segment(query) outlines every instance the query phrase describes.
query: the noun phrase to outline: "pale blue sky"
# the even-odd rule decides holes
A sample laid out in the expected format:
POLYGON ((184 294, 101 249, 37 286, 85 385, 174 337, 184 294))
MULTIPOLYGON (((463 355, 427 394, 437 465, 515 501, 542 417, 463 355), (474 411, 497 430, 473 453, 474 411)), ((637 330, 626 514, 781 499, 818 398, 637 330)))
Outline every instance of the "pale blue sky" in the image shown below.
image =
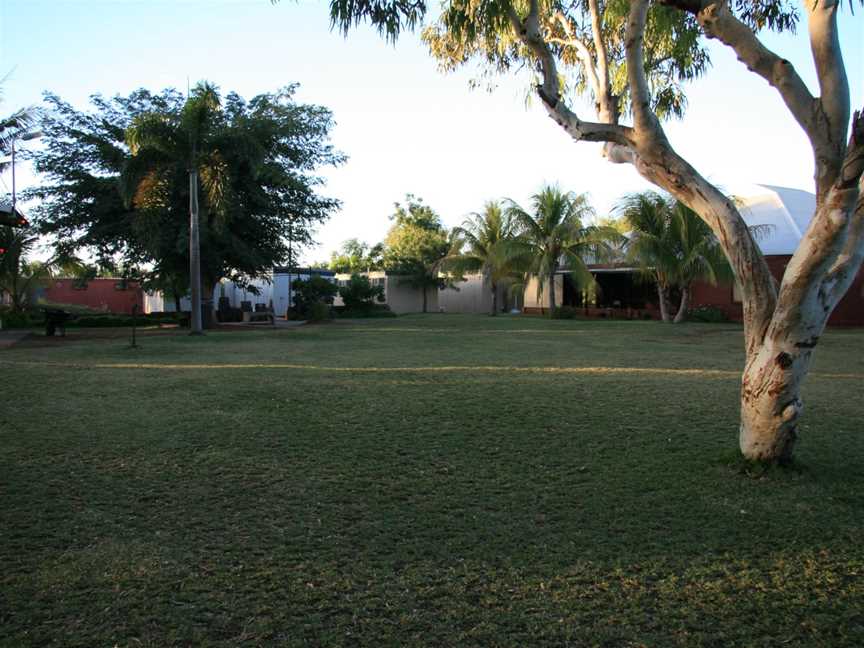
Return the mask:
MULTIPOLYGON (((343 200, 343 209, 318 231, 319 247, 306 252, 305 260, 325 259, 344 239, 355 237, 374 243, 386 234, 393 203, 409 191, 424 198, 452 227, 490 198, 505 196, 524 202, 545 182, 558 182, 563 188, 589 192, 599 212, 606 213, 622 193, 648 187, 630 167, 604 163, 595 145, 573 143, 539 106, 524 106, 525 79, 502 79, 497 91, 469 90, 470 71, 441 75, 416 35, 406 34, 394 48, 365 27, 352 32, 347 39, 330 31, 325 1, 211 0, 0 0, 0 73, 6 74, 4 112, 41 101, 41 92, 48 89, 82 109, 91 93, 124 94, 142 85, 154 90, 206 79, 248 97, 299 81, 299 100, 330 107, 337 121, 332 143, 351 158, 341 169, 324 171, 328 181, 324 192, 343 200)), ((714 46, 714 70, 690 88, 690 107, 685 121, 667 126, 672 143, 704 174, 725 187, 756 181, 812 190, 812 164, 806 139, 769 86, 745 70, 727 51, 714 46)), ((846 6, 842 18, 842 40, 855 108, 864 106, 864 8, 851 15, 846 6)), ((768 44, 795 64, 812 89, 813 78, 805 29, 796 36, 769 36, 768 44)), ((24 168, 19 169, 19 184, 34 181, 24 168)))

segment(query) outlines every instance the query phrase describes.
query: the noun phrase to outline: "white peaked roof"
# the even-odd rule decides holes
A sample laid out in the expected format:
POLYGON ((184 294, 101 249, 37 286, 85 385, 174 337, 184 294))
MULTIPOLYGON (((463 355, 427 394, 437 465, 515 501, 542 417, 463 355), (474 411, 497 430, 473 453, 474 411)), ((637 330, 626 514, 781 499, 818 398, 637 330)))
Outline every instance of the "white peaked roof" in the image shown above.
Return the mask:
POLYGON ((748 226, 762 226, 753 233, 764 255, 789 255, 793 254, 809 224, 815 210, 815 196, 807 191, 778 186, 753 184, 737 187, 728 193, 738 202, 740 212, 748 226))

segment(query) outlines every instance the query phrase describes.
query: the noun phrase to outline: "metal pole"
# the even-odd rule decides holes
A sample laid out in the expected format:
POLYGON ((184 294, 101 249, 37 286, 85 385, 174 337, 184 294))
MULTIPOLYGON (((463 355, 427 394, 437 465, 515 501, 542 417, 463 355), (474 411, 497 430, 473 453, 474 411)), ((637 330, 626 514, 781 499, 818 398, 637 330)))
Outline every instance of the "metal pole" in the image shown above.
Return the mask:
POLYGON ((288 306, 286 310, 286 320, 288 316, 287 311, 293 309, 292 280, 293 250, 293 221, 289 219, 289 244, 288 267, 288 306))
POLYGON ((12 212, 11 217, 13 221, 17 220, 16 211, 16 187, 15 164, 15 139, 13 138, 11 142, 11 161, 12 183, 12 212))
POLYGON ((202 318, 200 259, 199 227, 198 187, 197 172, 193 166, 189 171, 190 191, 190 239, 189 243, 190 257, 190 280, 191 302, 190 335, 203 335, 202 318))

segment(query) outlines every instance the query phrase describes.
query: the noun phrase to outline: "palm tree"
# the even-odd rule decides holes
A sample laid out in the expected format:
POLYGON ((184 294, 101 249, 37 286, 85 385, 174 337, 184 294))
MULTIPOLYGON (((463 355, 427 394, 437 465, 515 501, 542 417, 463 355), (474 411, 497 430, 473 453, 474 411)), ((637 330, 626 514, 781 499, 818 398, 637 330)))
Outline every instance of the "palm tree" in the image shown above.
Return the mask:
POLYGON ((492 299, 490 315, 497 315, 498 307, 498 287, 503 280, 518 278, 530 265, 530 247, 516 233, 516 224, 498 201, 488 201, 482 213, 473 213, 462 225, 452 230, 453 243, 449 254, 442 261, 442 268, 460 277, 466 272, 481 273, 484 283, 490 283, 492 299))
POLYGON ((697 280, 706 280, 713 284, 719 280, 732 278, 732 272, 719 244, 710 229, 694 212, 678 201, 653 192, 646 192, 627 195, 616 208, 633 230, 627 249, 629 258, 639 264, 645 274, 652 277, 657 285, 662 321, 678 323, 684 320, 689 304, 692 283, 697 280), (670 299, 672 290, 677 288, 680 292, 680 301, 675 316, 671 315, 670 299))
POLYGON ((6 226, 0 226, 0 281, 0 293, 5 293, 9 298, 12 312, 21 312, 27 308, 34 288, 51 276, 51 264, 33 261, 29 263, 26 258, 38 238, 30 231, 6 226))
POLYGON ((219 278, 206 271, 202 283, 199 232, 199 209, 203 209, 205 224, 225 217, 230 200, 230 180, 225 152, 232 143, 217 87, 201 82, 192 91, 181 111, 177 114, 151 113, 137 117, 126 133, 131 155, 122 176, 127 200, 144 213, 164 215, 176 204, 172 195, 188 192, 190 225, 189 238, 189 275, 192 297, 192 333, 201 333, 201 291, 208 296, 219 278), (204 191, 204 203, 199 207, 199 182, 204 191))
POLYGON ((594 211, 588 200, 587 195, 561 191, 557 186, 547 186, 532 197, 532 213, 527 212, 511 199, 507 212, 515 222, 531 251, 532 261, 529 272, 537 277, 539 294, 548 280, 549 286, 551 314, 556 311, 554 278, 564 261, 579 285, 586 286, 594 282, 584 259, 589 256, 595 262, 611 258, 613 251, 610 245, 622 237, 610 226, 585 226, 582 220, 593 215, 594 211))

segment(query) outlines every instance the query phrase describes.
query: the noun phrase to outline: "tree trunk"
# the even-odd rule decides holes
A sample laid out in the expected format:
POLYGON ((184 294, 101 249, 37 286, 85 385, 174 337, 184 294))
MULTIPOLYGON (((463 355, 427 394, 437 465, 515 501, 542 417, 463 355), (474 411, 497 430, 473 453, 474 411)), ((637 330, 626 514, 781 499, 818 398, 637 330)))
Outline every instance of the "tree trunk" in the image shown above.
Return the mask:
POLYGON ((670 311, 670 306, 668 302, 668 289, 658 283, 657 287, 658 291, 658 299, 661 316, 661 320, 668 323, 670 320, 669 309, 670 311))
POLYGON ((745 457, 752 460, 787 462, 791 457, 797 435, 797 422, 803 411, 803 404, 800 398, 800 386, 807 373, 810 363, 811 349, 790 343, 782 345, 767 343, 747 363, 742 379, 741 398, 741 416, 739 438, 740 450, 745 457))
POLYGON ((422 313, 427 313, 427 290, 428 290, 426 286, 423 286, 422 291, 423 291, 422 300, 422 313))
POLYGON ((178 317, 181 312, 181 297, 178 291, 174 291, 174 299, 175 311, 178 315, 178 317))
POLYGON ((550 272, 549 278, 549 282, 550 306, 550 315, 554 317, 556 309, 555 282, 555 271, 550 272))
POLYGON ((492 294, 492 298, 491 315, 496 317, 497 313, 497 286, 495 282, 492 282, 491 286, 492 294))
POLYGON ((685 320, 687 311, 689 307, 690 295, 690 285, 682 287, 680 305, 677 313, 673 321, 675 323, 680 323, 685 320))
POLYGON ((190 237, 189 242, 190 264, 190 299, 191 303, 190 324, 190 334, 199 335, 203 333, 201 314, 201 286, 200 263, 199 222, 198 187, 197 173, 194 169, 189 171, 190 193, 190 237))

